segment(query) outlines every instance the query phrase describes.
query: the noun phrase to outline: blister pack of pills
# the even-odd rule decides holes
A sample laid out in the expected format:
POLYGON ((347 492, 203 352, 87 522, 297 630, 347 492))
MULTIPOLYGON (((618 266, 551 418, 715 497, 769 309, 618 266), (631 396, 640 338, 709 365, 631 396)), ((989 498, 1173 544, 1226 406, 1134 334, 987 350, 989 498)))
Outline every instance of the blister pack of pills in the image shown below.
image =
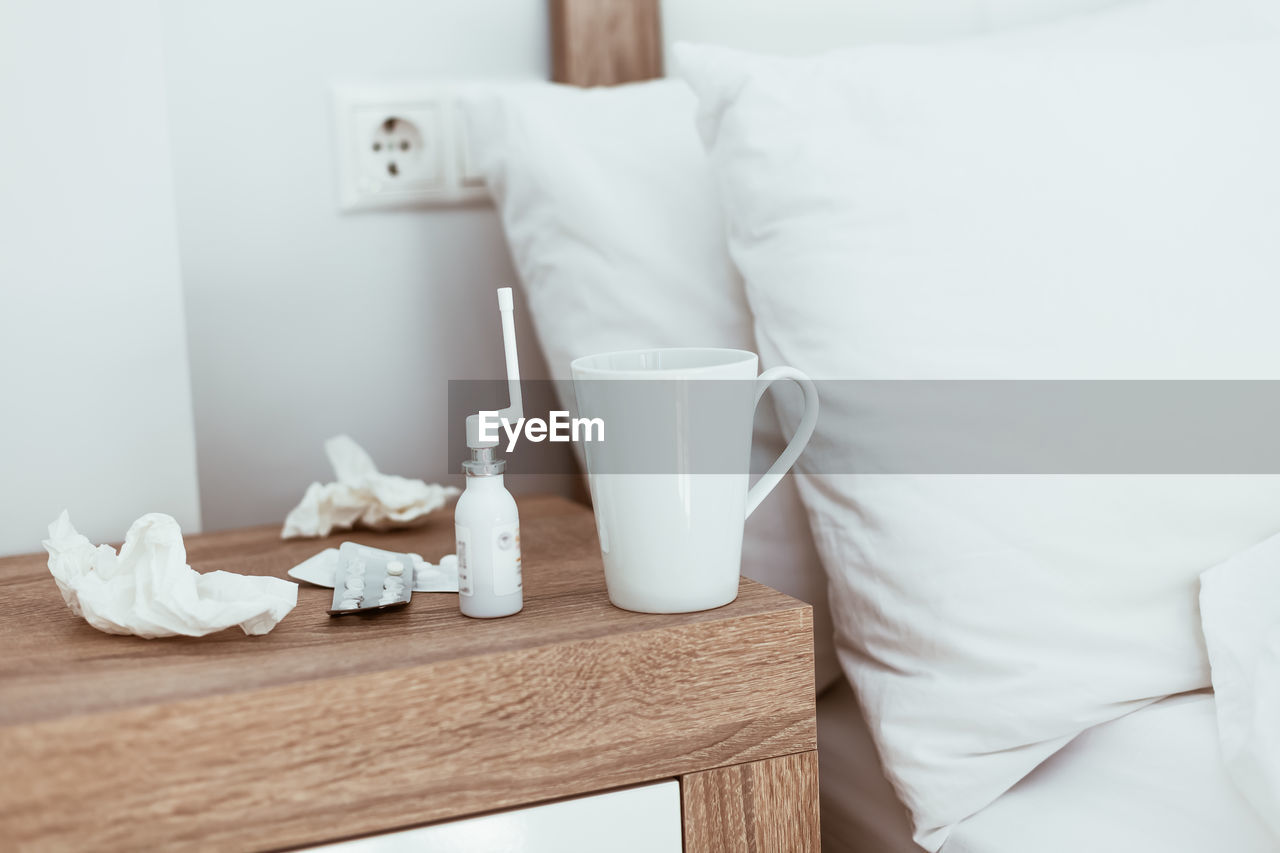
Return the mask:
POLYGON ((370 613, 402 607, 409 603, 414 585, 414 566, 406 556, 348 542, 340 545, 332 605, 329 615, 334 617, 359 613, 370 613))

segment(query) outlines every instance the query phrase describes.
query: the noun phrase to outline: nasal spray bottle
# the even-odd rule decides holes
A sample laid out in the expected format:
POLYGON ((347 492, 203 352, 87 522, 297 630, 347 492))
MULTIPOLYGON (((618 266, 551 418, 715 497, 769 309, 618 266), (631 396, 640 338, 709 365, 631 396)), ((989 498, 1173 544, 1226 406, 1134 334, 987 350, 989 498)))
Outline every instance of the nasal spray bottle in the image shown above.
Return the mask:
MULTIPOLYGON (((466 478, 466 487, 455 507, 456 549, 459 579, 459 607, 464 615, 476 618, 494 618, 516 614, 523 606, 521 554, 518 512, 515 501, 504 485, 505 461, 496 457, 497 439, 482 441, 478 414, 467 417, 466 430, 470 458, 462 465, 466 478)), ((500 419, 514 423, 524 417, 514 328, 512 288, 497 290, 503 337, 510 403, 496 414, 500 419)))

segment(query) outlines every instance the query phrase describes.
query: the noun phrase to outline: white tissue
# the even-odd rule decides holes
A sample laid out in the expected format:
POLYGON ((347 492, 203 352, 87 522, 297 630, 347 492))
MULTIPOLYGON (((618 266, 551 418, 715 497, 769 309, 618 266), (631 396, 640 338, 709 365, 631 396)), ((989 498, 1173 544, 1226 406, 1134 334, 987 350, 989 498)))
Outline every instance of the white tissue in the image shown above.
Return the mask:
MULTIPOLYGON (((458 592, 457 560, 455 555, 449 554, 442 557, 439 564, 430 563, 417 554, 398 554, 383 551, 384 555, 408 558, 414 567, 414 592, 458 592)), ((332 589, 334 585, 339 561, 339 549, 327 548, 287 571, 290 576, 315 585, 332 589)), ((372 552, 381 550, 369 548, 372 552)))
POLYGON ((311 483, 298 506, 287 515, 281 538, 326 536, 335 528, 348 529, 358 523, 373 529, 385 529, 413 524, 444 505, 448 499, 459 494, 459 489, 380 473, 365 450, 348 436, 342 435, 327 440, 325 450, 338 481, 329 484, 311 483))
POLYGON ((43 544, 49 555, 48 566, 69 609, 99 630, 114 634, 132 634, 147 638, 174 636, 201 636, 238 625, 249 635, 266 634, 297 605, 297 585, 279 578, 246 576, 223 571, 199 573, 188 567, 180 528, 172 516, 156 513, 144 515, 131 525, 119 554, 105 544, 96 547, 73 527, 65 510, 49 527, 49 538, 43 544))

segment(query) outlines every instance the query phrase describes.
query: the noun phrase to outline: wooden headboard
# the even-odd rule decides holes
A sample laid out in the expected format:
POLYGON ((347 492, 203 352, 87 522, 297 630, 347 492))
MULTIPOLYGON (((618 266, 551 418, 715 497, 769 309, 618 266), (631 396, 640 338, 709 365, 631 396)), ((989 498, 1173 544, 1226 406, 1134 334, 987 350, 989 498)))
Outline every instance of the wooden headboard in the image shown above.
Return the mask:
POLYGON ((557 82, 581 86, 605 86, 662 77, 662 45, 659 0, 550 0, 550 16, 552 59, 552 79, 557 82))

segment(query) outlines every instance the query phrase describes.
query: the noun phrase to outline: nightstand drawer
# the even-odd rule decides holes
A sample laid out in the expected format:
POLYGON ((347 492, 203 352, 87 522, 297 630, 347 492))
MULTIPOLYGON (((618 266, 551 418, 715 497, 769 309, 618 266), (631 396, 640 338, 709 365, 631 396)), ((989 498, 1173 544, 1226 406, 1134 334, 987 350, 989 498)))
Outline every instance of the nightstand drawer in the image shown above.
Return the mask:
POLYGON ((681 810, 679 784, 673 780, 626 789, 441 823, 399 832, 389 833, 308 849, 341 853, 407 853, 426 850, 432 853, 478 853, 519 850, 523 853, 597 853, 603 849, 616 853, 679 853, 682 849, 681 810))

